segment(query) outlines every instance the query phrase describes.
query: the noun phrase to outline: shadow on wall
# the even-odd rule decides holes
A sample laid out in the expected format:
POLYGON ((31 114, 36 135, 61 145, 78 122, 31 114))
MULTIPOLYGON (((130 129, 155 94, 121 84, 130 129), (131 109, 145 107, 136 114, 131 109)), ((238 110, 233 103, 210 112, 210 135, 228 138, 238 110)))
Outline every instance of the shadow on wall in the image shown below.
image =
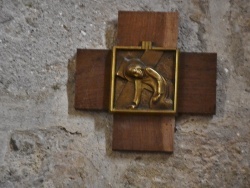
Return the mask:
POLYGON ((116 42, 117 34, 117 20, 113 20, 108 22, 107 23, 106 28, 105 39, 105 41, 106 39, 105 44, 108 49, 112 49, 115 44, 116 46, 117 40, 116 42))
MULTIPOLYGON (((106 152, 109 156, 112 152, 112 128, 113 116, 103 111, 86 111, 76 110, 75 107, 75 82, 76 66, 76 62, 77 54, 74 54, 68 61, 68 77, 67 86, 68 108, 68 114, 71 116, 77 116, 81 118, 83 122, 85 118, 92 119, 94 122, 94 132, 95 132, 94 136, 96 137, 97 141, 102 140, 103 134, 105 134, 105 142, 106 152)), ((116 27, 109 24, 107 31, 108 34, 105 36, 110 36, 107 38, 113 38, 112 34, 114 30, 111 28, 115 28, 116 27)), ((112 41, 110 39, 110 44, 109 45, 111 46, 112 41)), ((93 125, 88 125, 91 126, 93 125)))
MULTIPOLYGON (((75 98, 74 100, 75 94, 75 82, 76 64, 76 58, 77 54, 73 54, 75 55, 68 61, 68 79, 67 86, 68 104, 68 114, 71 115, 82 115, 82 113, 74 108, 75 104, 75 98)), ((117 21, 111 21, 107 23, 105 37, 106 41, 105 44, 108 49, 112 49, 116 42, 117 26, 117 21)), ((109 82, 108 79, 107 82, 109 82)))
MULTIPOLYGON (((223 117, 225 114, 225 110, 226 100, 227 98, 226 93, 228 86, 228 84, 229 80, 224 70, 223 63, 220 59, 219 57, 217 60, 217 76, 216 93, 216 116, 219 117, 223 117)), ((219 56, 221 55, 219 54, 218 54, 219 56)))
POLYGON ((68 65, 68 77, 67 88, 68 104, 68 114, 71 115, 80 115, 80 113, 78 114, 74 107, 75 101, 74 102, 75 90, 75 80, 76 64, 76 53, 70 60, 69 58, 68 65))
MULTIPOLYGON (((112 142, 112 115, 105 112, 95 111, 86 111, 76 110, 75 107, 75 82, 76 64, 76 60, 77 54, 75 54, 68 62, 68 77, 67 86, 68 106, 68 114, 71 116, 78 116, 82 118, 83 122, 86 117, 93 119, 95 128, 94 127, 95 135, 98 137, 102 137, 101 133, 102 134, 105 134, 105 138, 106 152, 108 154, 112 153, 112 146, 111 148, 112 142)), ((99 138, 95 139, 99 140, 99 138)))

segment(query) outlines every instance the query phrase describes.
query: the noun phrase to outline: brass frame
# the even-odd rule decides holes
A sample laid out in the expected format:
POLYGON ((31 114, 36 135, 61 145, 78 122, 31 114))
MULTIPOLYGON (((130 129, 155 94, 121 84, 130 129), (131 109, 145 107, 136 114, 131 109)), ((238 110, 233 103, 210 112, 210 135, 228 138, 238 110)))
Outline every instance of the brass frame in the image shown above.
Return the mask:
POLYGON ((110 101, 110 109, 109 107, 110 112, 114 113, 118 112, 119 113, 135 113, 164 114, 176 114, 177 112, 177 97, 178 77, 179 57, 179 50, 177 49, 170 49, 159 47, 153 47, 151 42, 149 41, 143 41, 141 46, 114 46, 113 48, 112 61, 111 78, 111 82, 110 101), (118 49, 125 50, 153 50, 170 51, 174 51, 176 52, 175 65, 175 74, 174 93, 174 106, 173 110, 154 110, 146 109, 148 110, 130 109, 125 109, 123 110, 114 108, 114 99, 115 85, 116 71, 115 73, 116 65, 116 50, 120 50, 118 49))

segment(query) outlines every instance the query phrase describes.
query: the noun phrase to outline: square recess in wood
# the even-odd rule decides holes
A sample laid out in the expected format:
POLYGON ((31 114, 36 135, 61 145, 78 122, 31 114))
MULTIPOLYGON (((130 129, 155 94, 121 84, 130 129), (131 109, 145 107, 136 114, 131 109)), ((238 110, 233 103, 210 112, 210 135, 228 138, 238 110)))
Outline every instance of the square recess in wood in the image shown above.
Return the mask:
POLYGON ((123 46, 115 46, 113 50, 111 78, 110 112, 144 113, 154 113, 175 114, 177 105, 177 93, 178 71, 178 61, 179 51, 176 49, 167 49, 159 47, 152 47, 151 42, 143 42, 141 46, 131 46, 127 47, 123 46))

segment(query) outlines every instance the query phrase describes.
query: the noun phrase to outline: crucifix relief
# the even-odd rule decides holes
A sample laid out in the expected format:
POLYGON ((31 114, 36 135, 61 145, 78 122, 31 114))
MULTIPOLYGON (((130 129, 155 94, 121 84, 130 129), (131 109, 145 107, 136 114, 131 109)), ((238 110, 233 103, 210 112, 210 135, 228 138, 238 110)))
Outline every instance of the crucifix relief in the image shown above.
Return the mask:
POLYGON ((118 18, 118 25, 117 46, 114 47, 113 52, 110 50, 77 50, 75 104, 75 108, 81 110, 100 110, 111 111, 113 114, 113 133, 112 146, 113 150, 146 151, 150 151, 173 152, 174 129, 176 114, 182 113, 203 114, 215 114, 216 90, 216 65, 217 57, 215 53, 192 53, 178 52, 177 48, 178 22, 178 13, 146 12, 128 12, 120 11, 118 18))

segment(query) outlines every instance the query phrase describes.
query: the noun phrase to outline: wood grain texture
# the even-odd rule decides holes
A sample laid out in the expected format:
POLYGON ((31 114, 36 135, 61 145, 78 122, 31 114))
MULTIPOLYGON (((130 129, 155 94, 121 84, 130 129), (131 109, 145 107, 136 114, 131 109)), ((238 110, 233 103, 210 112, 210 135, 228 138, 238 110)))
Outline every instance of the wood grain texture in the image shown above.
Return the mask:
POLYGON ((180 54, 179 77, 178 100, 178 107, 177 109, 179 113, 186 113, 207 114, 215 114, 216 108, 216 77, 217 57, 217 53, 187 53, 183 52, 180 54))
POLYGON ((130 151, 134 150, 139 151, 173 151, 173 137, 175 118, 159 115, 155 115, 121 114, 115 114, 114 118, 113 139, 117 141, 113 143, 113 150, 126 150, 130 151))
POLYGON ((138 12, 120 11, 118 14, 118 26, 117 41, 117 45, 128 46, 136 46, 140 45, 142 41, 152 41, 154 46, 169 48, 177 48, 178 28, 178 13, 174 12, 167 12, 169 13, 163 12, 138 12))
POLYGON ((84 50, 78 49, 77 52, 75 82, 75 108, 83 110, 108 110, 109 104, 109 91, 110 85, 111 63, 111 50, 84 50))
MULTIPOLYGON (((173 152, 173 138, 174 134, 175 116, 157 115, 119 114, 114 114, 113 137, 113 141, 112 146, 113 150, 143 151, 173 152)), ((141 12, 119 12, 118 23, 118 38, 117 36, 118 45, 125 46, 136 46, 140 45, 141 41, 153 41, 155 46, 170 48, 176 48, 177 44, 178 26, 178 13, 141 12)))

